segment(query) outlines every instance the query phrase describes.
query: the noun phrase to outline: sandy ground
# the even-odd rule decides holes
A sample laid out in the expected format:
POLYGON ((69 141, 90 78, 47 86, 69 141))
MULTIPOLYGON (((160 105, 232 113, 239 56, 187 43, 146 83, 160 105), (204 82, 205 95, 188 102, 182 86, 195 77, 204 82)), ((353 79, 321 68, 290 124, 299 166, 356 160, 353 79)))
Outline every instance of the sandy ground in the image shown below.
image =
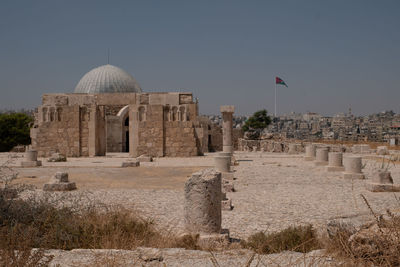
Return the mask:
MULTIPOLYGON (((293 225, 310 223, 321 229, 331 218, 361 216, 370 217, 370 212, 360 196, 362 193, 367 199, 375 212, 384 212, 387 208, 399 210, 400 204, 395 197, 400 197, 400 193, 373 193, 365 190, 365 183, 370 181, 373 171, 380 167, 375 160, 363 160, 366 165, 364 170, 367 180, 345 180, 340 173, 327 173, 324 167, 315 167, 313 162, 305 162, 300 155, 289 155, 281 153, 240 152, 234 154, 241 165, 234 167, 236 180, 234 182, 237 192, 227 193, 234 205, 233 211, 223 211, 223 228, 229 229, 233 238, 245 238, 258 231, 277 231, 293 225)), ((77 191, 66 193, 52 193, 70 197, 86 194, 95 202, 122 205, 128 208, 138 210, 146 216, 152 217, 161 226, 181 230, 183 225, 183 189, 184 183, 190 174, 202 168, 213 165, 213 154, 194 158, 161 158, 149 163, 144 163, 138 168, 119 168, 120 163, 127 160, 126 154, 112 154, 111 156, 91 158, 70 158, 66 163, 50 163, 43 161, 45 167, 35 168, 15 168, 19 173, 17 182, 31 183, 39 188, 58 170, 69 171, 70 180, 76 182, 78 187, 77 191)), ((400 184, 400 169, 398 164, 390 169, 395 182, 400 184)), ((22 154, 15 154, 13 163, 16 167, 22 159, 22 154)), ((0 162, 4 162, 10 154, 1 153, 0 162)), ((40 188, 36 193, 41 194, 40 188)))

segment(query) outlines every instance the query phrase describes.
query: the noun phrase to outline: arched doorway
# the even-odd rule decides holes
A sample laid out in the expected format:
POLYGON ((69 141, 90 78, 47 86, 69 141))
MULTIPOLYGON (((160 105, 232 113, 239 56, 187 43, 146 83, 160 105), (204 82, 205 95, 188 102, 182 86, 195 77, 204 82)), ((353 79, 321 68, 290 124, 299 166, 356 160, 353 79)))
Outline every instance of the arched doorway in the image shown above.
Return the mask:
POLYGON ((130 116, 126 117, 124 124, 125 138, 125 148, 124 152, 129 152, 129 117, 130 116))

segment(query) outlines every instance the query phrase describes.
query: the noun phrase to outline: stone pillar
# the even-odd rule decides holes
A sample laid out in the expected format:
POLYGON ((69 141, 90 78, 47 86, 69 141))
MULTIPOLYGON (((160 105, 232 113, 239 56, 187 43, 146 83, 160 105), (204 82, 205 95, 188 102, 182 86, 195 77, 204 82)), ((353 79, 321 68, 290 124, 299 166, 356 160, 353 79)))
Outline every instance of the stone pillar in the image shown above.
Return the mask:
POLYGON ((289 147, 288 154, 297 154, 297 145, 293 143, 291 143, 287 146, 289 147))
POLYGON ((184 221, 186 230, 192 233, 219 234, 221 233, 221 202, 222 198, 221 193, 221 173, 218 172, 212 169, 206 169, 192 174, 185 184, 184 193, 185 198, 184 201, 184 221))
POLYGON ((315 166, 323 166, 328 165, 328 148, 317 148, 316 151, 316 159, 315 166))
POLYGON ((56 174, 51 179, 48 183, 44 184, 43 189, 45 191, 69 191, 77 189, 75 184, 74 182, 70 182, 68 177, 68 173, 64 172, 56 172, 56 174))
POLYGON ((215 167, 218 172, 230 172, 231 160, 231 156, 222 155, 218 155, 214 157, 215 167))
POLYGON ((233 121, 234 106, 220 106, 220 111, 222 114, 223 124, 222 122, 223 130, 223 152, 228 152, 232 153, 233 151, 232 135, 233 121))
POLYGON ((343 162, 343 154, 340 152, 329 152, 328 155, 328 165, 326 168, 327 171, 330 172, 340 171, 344 171, 343 162))
POLYGON ((344 176, 344 178, 351 179, 363 179, 365 178, 361 170, 362 168, 362 158, 357 156, 348 156, 343 158, 345 170, 343 174, 344 176))
POLYGON ((21 162, 21 167, 35 167, 42 166, 42 162, 37 160, 38 151, 32 149, 28 149, 25 153, 25 160, 21 162))
POLYGON ((307 161, 313 161, 315 157, 316 150, 316 146, 312 144, 306 146, 305 154, 306 154, 304 158, 306 162, 307 161))
POLYGON ((31 150, 27 150, 25 153, 26 162, 27 161, 37 161, 37 157, 38 153, 36 150, 30 149, 31 150))
POLYGON ((380 169, 374 173, 372 179, 372 181, 366 184, 367 191, 368 190, 374 192, 399 192, 400 190, 400 185, 396 184, 398 185, 393 184, 393 179, 390 172, 386 170, 380 169))

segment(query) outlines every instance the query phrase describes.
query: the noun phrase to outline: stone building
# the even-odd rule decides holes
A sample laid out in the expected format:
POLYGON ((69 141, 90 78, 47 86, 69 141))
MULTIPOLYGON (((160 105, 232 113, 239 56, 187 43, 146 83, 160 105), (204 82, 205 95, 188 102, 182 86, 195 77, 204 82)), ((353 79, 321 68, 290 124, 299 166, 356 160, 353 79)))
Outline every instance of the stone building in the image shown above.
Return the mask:
POLYGON ((220 133, 210 121, 199 116, 198 111, 198 103, 193 100, 192 93, 172 92, 143 92, 140 86, 132 76, 120 68, 110 65, 105 65, 94 69, 84 75, 75 88, 74 93, 62 94, 45 94, 42 98, 42 105, 37 108, 34 125, 31 130, 32 147, 38 151, 39 156, 48 156, 55 152, 59 152, 71 157, 104 155, 108 152, 129 152, 131 156, 136 157, 141 155, 156 156, 195 156, 211 150, 219 150, 222 145, 222 138, 213 137, 211 133, 220 133))

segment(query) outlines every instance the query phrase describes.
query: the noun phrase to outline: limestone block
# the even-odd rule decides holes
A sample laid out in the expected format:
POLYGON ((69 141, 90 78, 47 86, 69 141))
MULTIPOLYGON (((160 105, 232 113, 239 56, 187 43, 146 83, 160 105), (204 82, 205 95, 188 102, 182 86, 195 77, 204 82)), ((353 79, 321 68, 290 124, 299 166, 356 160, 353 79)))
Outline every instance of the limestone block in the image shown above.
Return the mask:
POLYGON ((379 170, 376 172, 375 172, 372 178, 372 182, 374 183, 385 184, 393 184, 393 180, 390 172, 389 171, 379 170))
POLYGON ((65 156, 59 153, 53 153, 51 157, 48 160, 48 162, 65 162, 67 160, 65 156))
POLYGON ((366 184, 366 188, 368 191, 375 192, 400 192, 400 185, 396 184, 386 184, 372 183, 368 183, 366 184))
POLYGON ((313 161, 315 159, 316 147, 315 145, 309 144, 311 145, 307 145, 306 147, 304 160, 307 161, 313 161))
POLYGON ((66 172, 56 172, 55 176, 54 177, 57 182, 65 183, 69 182, 68 173, 66 172))
POLYGON ((363 179, 366 177, 361 173, 362 165, 361 157, 353 156, 348 156, 344 158, 344 164, 345 170, 343 174, 343 177, 346 179, 363 179))
POLYGON ((69 191, 77 189, 76 186, 77 185, 73 182, 69 182, 65 183, 50 183, 44 184, 43 189, 45 191, 69 191))
POLYGON ((140 166, 140 162, 137 160, 134 160, 130 161, 122 162, 121 165, 122 168, 129 167, 138 167, 140 166))
POLYGON ((142 155, 140 156, 136 159, 140 162, 152 162, 153 160, 154 159, 150 156, 142 155))
POLYGON ((185 196, 184 203, 184 217, 185 227, 189 232, 198 233, 221 233, 221 173, 211 169, 205 169, 203 170, 192 174, 185 184, 184 195, 185 196))
POLYGON ((288 146, 288 154, 297 154, 297 144, 290 143, 288 146))
POLYGON ((316 159, 315 166, 321 166, 328 165, 328 149, 326 148, 317 148, 316 151, 316 159))
POLYGON ((231 157, 229 156, 222 156, 218 155, 214 157, 214 162, 216 170, 220 172, 230 172, 231 161, 231 157))
POLYGON ((343 154, 340 152, 329 152, 328 155, 328 166, 342 167, 343 165, 343 154))
POLYGON ((25 152, 25 157, 26 161, 37 161, 37 157, 38 153, 36 150, 30 149, 25 152))

